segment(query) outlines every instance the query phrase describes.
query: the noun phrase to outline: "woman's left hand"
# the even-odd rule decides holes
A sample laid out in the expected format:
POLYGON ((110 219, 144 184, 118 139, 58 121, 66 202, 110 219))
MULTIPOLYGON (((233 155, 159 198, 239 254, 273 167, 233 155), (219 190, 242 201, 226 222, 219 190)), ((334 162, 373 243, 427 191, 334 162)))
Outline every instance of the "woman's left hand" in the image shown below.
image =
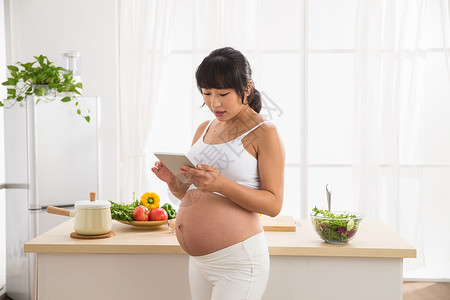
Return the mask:
POLYGON ((217 192, 220 184, 220 180, 223 178, 219 170, 211 166, 204 164, 199 164, 196 169, 190 167, 184 166, 181 168, 180 173, 192 183, 202 192, 217 192))

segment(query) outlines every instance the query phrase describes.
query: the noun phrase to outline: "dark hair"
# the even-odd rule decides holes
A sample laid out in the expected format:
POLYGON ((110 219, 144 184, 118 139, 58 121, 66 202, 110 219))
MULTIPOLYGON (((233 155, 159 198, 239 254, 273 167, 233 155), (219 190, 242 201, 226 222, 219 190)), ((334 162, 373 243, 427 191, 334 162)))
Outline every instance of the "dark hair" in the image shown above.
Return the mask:
POLYGON ((212 88, 217 89, 231 89, 235 90, 242 100, 243 105, 245 103, 244 94, 248 84, 251 80, 251 89, 250 94, 246 99, 248 104, 255 112, 260 113, 262 106, 261 97, 259 91, 255 89, 251 75, 252 75, 252 71, 249 62, 241 52, 230 47, 213 50, 202 62, 197 68, 196 75, 197 86, 201 93, 201 88, 208 89, 212 88))

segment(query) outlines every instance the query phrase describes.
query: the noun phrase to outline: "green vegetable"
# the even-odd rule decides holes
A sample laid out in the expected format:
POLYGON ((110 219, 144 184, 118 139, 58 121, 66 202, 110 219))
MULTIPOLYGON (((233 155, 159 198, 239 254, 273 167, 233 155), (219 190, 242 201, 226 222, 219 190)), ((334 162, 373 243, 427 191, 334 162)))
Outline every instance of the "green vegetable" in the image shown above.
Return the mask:
POLYGON ((134 221, 133 217, 133 213, 135 209, 139 204, 139 200, 135 199, 135 195, 133 192, 133 199, 134 201, 130 204, 118 203, 112 202, 114 201, 109 201, 111 204, 111 216, 113 220, 117 220, 124 221, 132 222, 134 221))
POLYGON ((346 227, 347 231, 351 231, 354 227, 354 223, 353 219, 350 219, 349 222, 348 222, 346 227))
POLYGON ((339 243, 337 244, 345 243, 351 238, 355 235, 359 228, 360 223, 362 218, 357 216, 353 214, 348 213, 334 214, 326 210, 320 210, 316 207, 312 208, 313 214, 311 214, 313 225, 316 231, 321 238, 327 242, 332 243, 339 243))
POLYGON ((318 210, 316 206, 311 210, 315 213, 314 215, 316 216, 320 214, 321 215, 324 217, 335 219, 354 218, 356 218, 356 215, 348 213, 343 213, 336 215, 332 213, 327 210, 318 210))
POLYGON ((166 211, 168 215, 168 219, 172 219, 176 218, 176 214, 177 214, 176 210, 168 203, 166 203, 160 208, 162 208, 166 211))

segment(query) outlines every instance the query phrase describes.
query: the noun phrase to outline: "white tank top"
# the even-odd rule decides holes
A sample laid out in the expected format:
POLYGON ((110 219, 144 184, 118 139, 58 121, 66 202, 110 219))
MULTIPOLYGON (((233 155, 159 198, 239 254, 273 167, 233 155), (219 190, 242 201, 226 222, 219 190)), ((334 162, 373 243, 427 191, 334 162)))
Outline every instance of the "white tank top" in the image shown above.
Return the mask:
MULTIPOLYGON (((201 136, 187 153, 188 158, 195 164, 206 164, 214 167, 220 171, 222 175, 244 186, 254 189, 260 189, 260 178, 258 170, 257 159, 247 152, 242 143, 242 139, 248 134, 263 124, 271 121, 265 121, 257 125, 231 141, 219 144, 206 144, 203 139, 213 120, 209 121, 209 123, 201 136)), ((192 183, 188 190, 197 189, 192 183)))

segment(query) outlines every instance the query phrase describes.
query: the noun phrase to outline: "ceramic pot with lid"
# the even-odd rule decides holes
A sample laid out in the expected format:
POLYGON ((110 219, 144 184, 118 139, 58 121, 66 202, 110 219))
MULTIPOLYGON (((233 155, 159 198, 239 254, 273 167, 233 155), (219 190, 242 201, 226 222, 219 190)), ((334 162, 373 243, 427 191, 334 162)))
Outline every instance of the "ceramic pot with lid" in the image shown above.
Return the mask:
POLYGON ((71 211, 53 206, 47 206, 47 212, 49 213, 67 216, 75 217, 74 227, 75 233, 82 235, 100 235, 105 234, 111 231, 112 225, 110 206, 110 201, 95 200, 96 194, 94 193, 90 193, 90 200, 83 200, 75 202, 75 211, 71 211))

